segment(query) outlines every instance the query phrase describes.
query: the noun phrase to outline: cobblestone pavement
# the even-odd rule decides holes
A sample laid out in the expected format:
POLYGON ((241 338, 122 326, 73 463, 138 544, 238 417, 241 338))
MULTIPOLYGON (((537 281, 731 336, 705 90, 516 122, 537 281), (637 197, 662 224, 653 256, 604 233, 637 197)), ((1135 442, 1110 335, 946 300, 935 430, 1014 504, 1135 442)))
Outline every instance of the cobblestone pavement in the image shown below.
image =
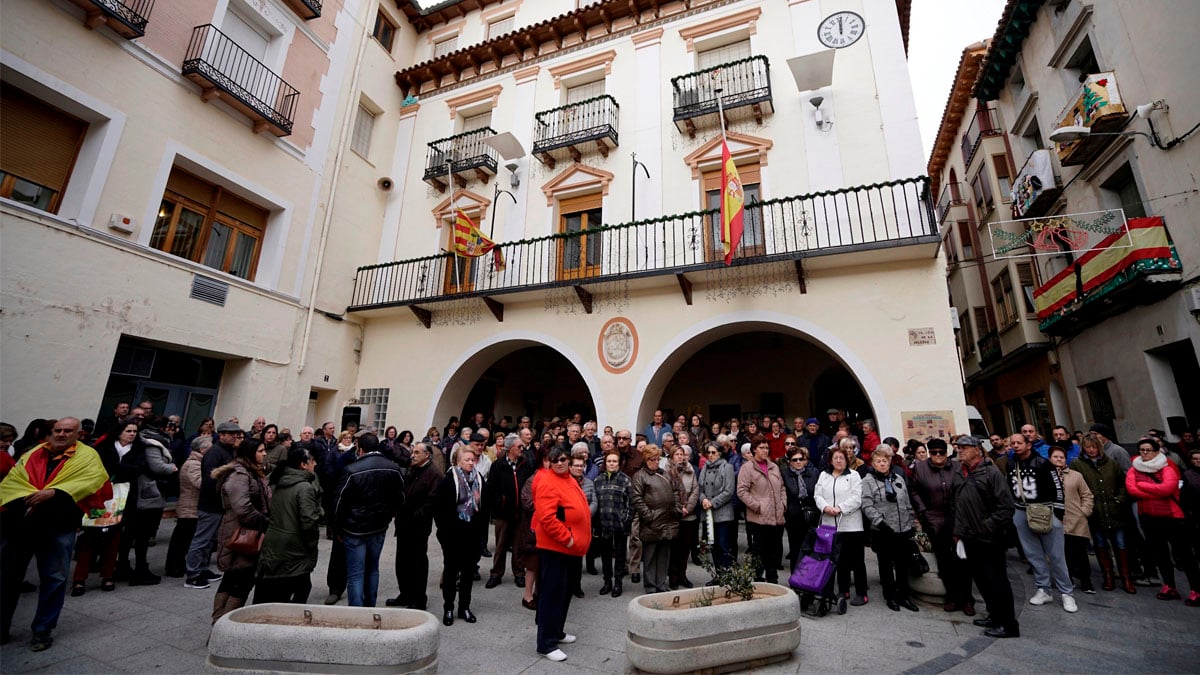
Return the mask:
MULTIPOLYGON (((1152 589, 1141 588, 1135 597, 1119 591, 1077 595, 1080 613, 1067 615, 1058 602, 1037 608, 1025 602, 1031 593, 1031 579, 1014 557, 1010 567, 1023 638, 997 641, 986 638, 961 614, 947 614, 938 607, 922 603, 920 614, 890 612, 881 601, 873 558, 867 553, 872 602, 840 616, 802 620, 802 643, 789 660, 756 672, 985 673, 1028 672, 1199 672, 1200 664, 1200 609, 1155 600, 1152 589)), ((0 673, 197 673, 203 670, 214 586, 204 591, 183 588, 181 579, 164 578, 161 586, 131 587, 119 582, 116 592, 102 593, 94 575, 84 597, 68 597, 51 649, 36 654, 27 648, 36 595, 24 594, 14 620, 13 642, 0 650, 0 673)), ((564 647, 570 660, 556 665, 536 655, 533 613, 519 605, 520 593, 509 575, 502 586, 489 590, 477 582, 472 609, 480 619, 474 626, 461 621, 441 631, 438 668, 444 673, 630 672, 624 653, 626 603, 634 596, 629 591, 620 599, 596 596, 602 578, 585 574, 583 586, 588 598, 572 601, 567 630, 580 636, 578 643, 564 647)), ((381 562, 380 603, 398 590, 393 571, 394 540, 389 539, 381 562)), ((152 570, 161 571, 174 520, 165 520, 150 554, 152 570)), ((326 595, 324 576, 331 542, 323 540, 311 601, 320 603, 326 595)), ((435 586, 442 562, 436 540, 431 541, 430 609, 437 610, 440 596, 435 586)), ((704 581, 704 572, 693 566, 688 574, 693 581, 704 581)), ((27 579, 38 580, 32 564, 27 579)))

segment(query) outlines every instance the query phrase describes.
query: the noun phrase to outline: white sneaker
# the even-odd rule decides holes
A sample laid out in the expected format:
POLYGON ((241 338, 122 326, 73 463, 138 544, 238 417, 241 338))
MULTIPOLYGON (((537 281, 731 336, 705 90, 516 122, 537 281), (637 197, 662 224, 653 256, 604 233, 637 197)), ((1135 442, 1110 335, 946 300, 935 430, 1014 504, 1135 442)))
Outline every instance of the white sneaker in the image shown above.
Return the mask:
POLYGON ((577 636, 570 634, 564 634, 558 641, 559 644, 571 644, 577 642, 577 636))
MULTIPOLYGON (((1032 605, 1038 606, 1053 602, 1053 597, 1048 592, 1043 589, 1039 588, 1033 597, 1028 601, 1032 605)), ((1064 596, 1065 598, 1070 596, 1064 596)))
POLYGON ((567 660, 567 655, 563 651, 559 649, 555 649, 554 651, 541 655, 554 662, 561 662, 567 660))
POLYGON ((1061 597, 1063 607, 1066 612, 1070 613, 1074 613, 1078 611, 1078 605, 1072 595, 1066 594, 1061 597))

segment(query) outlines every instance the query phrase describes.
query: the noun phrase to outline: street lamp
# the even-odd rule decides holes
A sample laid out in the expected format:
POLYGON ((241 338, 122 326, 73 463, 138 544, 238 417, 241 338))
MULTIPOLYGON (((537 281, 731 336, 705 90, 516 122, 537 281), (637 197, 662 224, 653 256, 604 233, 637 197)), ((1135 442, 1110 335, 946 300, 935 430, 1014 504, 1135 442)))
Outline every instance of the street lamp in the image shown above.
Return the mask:
POLYGON ((1144 136, 1153 143, 1154 139, 1148 134, 1144 132, 1136 131, 1104 132, 1094 132, 1088 127, 1076 125, 1071 125, 1057 128, 1049 134, 1048 138, 1051 142, 1058 143, 1064 143, 1076 141, 1094 136, 1126 136, 1135 135, 1144 136))

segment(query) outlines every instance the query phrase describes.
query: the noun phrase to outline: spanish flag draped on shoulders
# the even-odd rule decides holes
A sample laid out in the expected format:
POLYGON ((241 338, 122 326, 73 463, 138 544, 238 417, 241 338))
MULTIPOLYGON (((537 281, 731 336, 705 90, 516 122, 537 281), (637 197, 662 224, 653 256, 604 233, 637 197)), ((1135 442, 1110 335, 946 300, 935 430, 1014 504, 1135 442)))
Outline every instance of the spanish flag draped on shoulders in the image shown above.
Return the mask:
POLYGON ((53 531, 78 528, 84 512, 93 505, 101 504, 112 496, 112 488, 108 474, 97 452, 90 446, 77 442, 57 458, 52 457, 48 443, 44 443, 24 454, 0 484, 0 503, 5 527, 20 523, 27 527, 49 528, 53 531), (53 498, 30 508, 20 501, 46 488, 57 491, 53 498))

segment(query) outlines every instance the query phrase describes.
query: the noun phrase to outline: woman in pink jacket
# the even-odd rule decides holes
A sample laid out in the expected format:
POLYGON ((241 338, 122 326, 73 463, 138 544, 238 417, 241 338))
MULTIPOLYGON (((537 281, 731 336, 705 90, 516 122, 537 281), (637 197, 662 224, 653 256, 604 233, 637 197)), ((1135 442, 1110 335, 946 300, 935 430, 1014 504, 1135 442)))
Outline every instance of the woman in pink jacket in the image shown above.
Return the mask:
POLYGON ((1156 596, 1159 600, 1178 600, 1181 596, 1176 587, 1174 570, 1176 566, 1186 574, 1191 591, 1184 603, 1190 607, 1200 606, 1200 574, 1191 547, 1180 502, 1180 475, 1177 469, 1160 450, 1158 443, 1149 437, 1138 441, 1138 455, 1126 477, 1126 488, 1130 496, 1136 500, 1138 518, 1145 540, 1150 559, 1157 564, 1163 583, 1161 590, 1156 596))

